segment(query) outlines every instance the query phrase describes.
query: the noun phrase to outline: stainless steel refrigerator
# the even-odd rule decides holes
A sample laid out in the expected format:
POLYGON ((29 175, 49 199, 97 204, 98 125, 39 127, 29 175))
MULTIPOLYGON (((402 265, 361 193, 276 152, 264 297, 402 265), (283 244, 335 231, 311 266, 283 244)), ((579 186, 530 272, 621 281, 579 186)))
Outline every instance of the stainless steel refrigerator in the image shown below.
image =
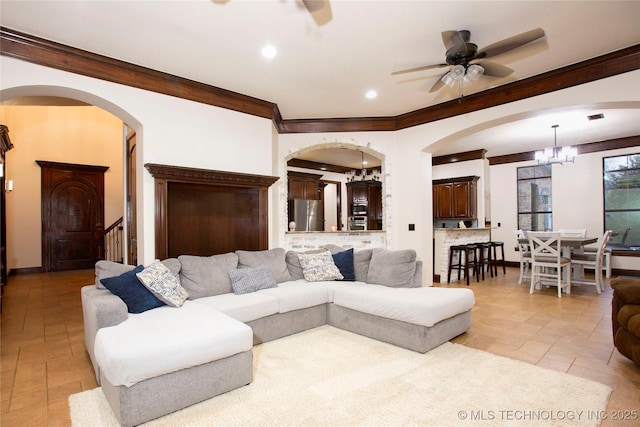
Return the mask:
POLYGON ((294 199, 289 201, 289 221, 294 221, 296 224, 296 231, 324 231, 324 209, 323 202, 319 200, 314 200, 294 199))

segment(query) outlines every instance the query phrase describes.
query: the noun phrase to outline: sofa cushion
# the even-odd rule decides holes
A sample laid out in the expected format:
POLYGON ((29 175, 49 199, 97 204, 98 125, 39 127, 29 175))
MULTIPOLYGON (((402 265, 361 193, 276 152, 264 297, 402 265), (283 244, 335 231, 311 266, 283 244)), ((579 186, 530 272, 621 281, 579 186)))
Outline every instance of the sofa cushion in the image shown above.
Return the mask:
POLYGON ((278 300, 278 312, 283 313, 324 304, 329 302, 329 294, 325 283, 333 283, 331 282, 325 282, 311 283, 303 281, 289 281, 291 282, 282 283, 276 288, 265 289, 258 291, 258 293, 273 296, 278 300))
POLYGON ((354 251, 352 247, 350 249, 340 252, 332 254, 333 260, 335 264, 338 268, 343 277, 343 281, 355 281, 354 258, 354 251))
MULTIPOLYGON (((100 280, 104 278, 119 276, 119 275, 135 268, 135 266, 124 264, 106 260, 101 260, 96 262, 95 267, 95 278, 96 276, 95 284, 98 289, 105 289, 100 280)), ((181 266, 180 262, 175 258, 169 258, 161 261, 171 272, 178 279, 181 266)))
POLYGON ((140 282, 136 274, 143 271, 144 266, 139 266, 118 276, 101 279, 103 286, 124 301, 127 306, 128 313, 140 313, 166 305, 160 300, 148 289, 140 282))
POLYGON ((411 249, 403 250, 389 250, 378 248, 373 249, 373 250, 366 282, 372 284, 377 284, 394 287, 408 287, 413 286, 414 276, 416 268, 416 251, 411 249))
POLYGON ((203 256, 181 255, 177 258, 181 262, 180 281, 189 294, 189 299, 195 299, 203 297, 233 292, 228 272, 238 267, 238 256, 234 253, 227 253, 207 257, 203 256))
POLYGON ((316 282, 318 281, 341 280, 344 278, 335 264, 332 256, 330 252, 327 250, 317 254, 297 254, 303 269, 304 280, 316 282))
POLYGON ((230 278, 232 287, 235 294, 239 295, 259 291, 257 290, 278 287, 271 272, 267 266, 257 266, 259 267, 237 269, 229 271, 230 278))
POLYGON ((460 288, 437 288, 431 287, 409 288, 395 288, 379 285, 364 284, 360 286, 347 286, 335 289, 334 294, 334 304, 365 313, 418 325, 430 327, 441 321, 470 310, 475 302, 472 290, 460 288))
POLYGON ((178 310, 168 307, 164 307, 131 316, 126 321, 114 326, 102 328, 97 332, 95 340, 95 358, 100 369, 112 385, 123 385, 129 387, 143 380, 225 358, 252 349, 253 341, 253 334, 250 327, 218 311, 192 301, 186 301, 182 308, 178 310))
POLYGON ((241 322, 248 322, 278 313, 278 300, 272 296, 258 292, 237 295, 232 293, 201 298, 193 302, 205 305, 210 308, 218 310, 241 322))
POLYGON ((238 257, 238 267, 241 268, 257 267, 263 265, 268 267, 277 283, 280 283, 291 280, 285 259, 285 250, 281 248, 273 248, 275 249, 260 251, 252 251, 238 250, 235 252, 238 257))
MULTIPOLYGON (((367 277, 372 254, 372 249, 361 249, 359 250, 354 250, 354 265, 355 281, 362 282, 367 282, 367 277)), ((331 253, 334 254, 341 252, 348 248, 337 245, 331 244, 327 244, 322 246, 324 248, 330 250, 331 253)))
POLYGON ((324 249, 315 249, 302 252, 299 252, 291 250, 287 251, 285 255, 285 260, 290 276, 291 280, 297 280, 304 279, 303 270, 298 257, 298 253, 309 254, 315 254, 319 253, 324 252, 324 249))
POLYGON ((140 272, 136 274, 139 281, 159 299, 168 305, 174 307, 181 307, 189 295, 185 289, 180 285, 179 281, 166 265, 157 260, 150 265, 146 267, 140 272))
POLYGON ((119 276, 124 273, 132 270, 137 266, 128 265, 111 261, 105 260, 98 260, 95 265, 95 284, 98 289, 106 289, 101 282, 102 279, 112 277, 119 276))

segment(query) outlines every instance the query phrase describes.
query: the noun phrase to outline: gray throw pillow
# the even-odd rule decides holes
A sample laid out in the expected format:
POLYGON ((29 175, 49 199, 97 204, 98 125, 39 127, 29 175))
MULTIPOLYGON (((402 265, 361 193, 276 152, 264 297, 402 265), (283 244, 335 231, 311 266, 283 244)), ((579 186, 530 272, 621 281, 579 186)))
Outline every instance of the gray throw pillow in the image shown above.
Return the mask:
POLYGON ((262 266, 266 266, 268 267, 277 283, 287 282, 291 280, 285 259, 285 250, 281 248, 275 248, 270 250, 256 251, 237 250, 236 253, 238 257, 238 268, 248 268, 262 266))
POLYGON ((177 258, 181 262, 180 281, 189 294, 189 299, 194 299, 233 292, 228 272, 238 267, 238 257, 234 252, 206 257, 204 256, 181 255, 177 258))
POLYGON ((324 252, 324 249, 316 249, 314 250, 309 250, 304 252, 288 251, 286 252, 285 259, 290 276, 292 280, 297 280, 304 279, 303 270, 298 257, 298 254, 315 254, 319 253, 324 252))
POLYGON ((367 283, 378 284, 393 287, 411 287, 413 283, 416 267, 416 251, 411 249, 403 250, 390 250, 375 248, 372 253, 367 279, 367 283))
POLYGON ((248 268, 243 268, 229 271, 229 275, 234 293, 238 295, 255 292, 261 289, 265 289, 277 287, 276 281, 268 267, 264 266, 258 266, 260 267, 248 268))

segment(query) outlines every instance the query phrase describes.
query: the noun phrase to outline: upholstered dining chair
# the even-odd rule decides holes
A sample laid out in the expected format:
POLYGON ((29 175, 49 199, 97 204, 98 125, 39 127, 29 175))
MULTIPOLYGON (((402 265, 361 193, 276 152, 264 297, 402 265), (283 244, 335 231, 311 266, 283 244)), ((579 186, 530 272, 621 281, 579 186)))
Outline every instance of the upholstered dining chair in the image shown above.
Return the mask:
POLYGON ((565 288, 567 294, 571 294, 571 259, 562 256, 562 251, 561 238, 559 232, 529 232, 528 235, 531 252, 531 278, 530 293, 533 293, 535 288, 542 288, 542 279, 550 279, 543 284, 557 286, 558 292, 558 297, 561 298, 563 288, 565 288), (563 284, 563 276, 565 279, 563 284))
POLYGON ((529 243, 521 243, 520 240, 527 238, 525 232, 522 230, 513 230, 516 237, 517 246, 519 254, 520 270, 518 284, 522 284, 524 279, 529 279, 530 277, 531 255, 529 243))
POLYGON ((598 294, 600 294, 603 290, 602 272, 603 262, 605 256, 606 246, 612 234, 612 230, 607 230, 598 240, 596 247, 598 248, 596 253, 589 252, 572 254, 571 259, 571 264, 579 266, 583 269, 586 267, 594 269, 594 280, 586 279, 587 278, 574 279, 574 283, 581 284, 594 285, 598 294))

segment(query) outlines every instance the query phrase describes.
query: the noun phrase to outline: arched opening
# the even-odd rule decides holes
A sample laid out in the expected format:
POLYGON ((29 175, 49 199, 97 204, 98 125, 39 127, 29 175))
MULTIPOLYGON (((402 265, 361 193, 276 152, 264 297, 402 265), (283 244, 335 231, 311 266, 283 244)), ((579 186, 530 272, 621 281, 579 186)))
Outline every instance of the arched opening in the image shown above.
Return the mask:
MULTIPOLYGON (((356 153, 363 153, 369 158, 377 159, 375 163, 367 166, 369 170, 373 168, 381 172, 374 177, 381 182, 381 202, 382 210, 381 229, 387 232, 390 225, 388 218, 390 198, 391 194, 390 181, 386 175, 385 154, 371 148, 369 144, 351 140, 347 141, 336 140, 330 141, 313 142, 306 146, 292 150, 282 159, 280 175, 283 182, 287 183, 288 162, 293 159, 297 159, 311 153, 318 153, 322 151, 331 152, 335 157, 339 150, 347 150, 356 153)), ((337 222, 343 226, 336 231, 348 231, 348 220, 350 213, 350 203, 346 201, 347 190, 346 185, 350 178, 348 173, 325 173, 321 170, 314 171, 324 176, 329 176, 328 180, 341 187, 339 193, 343 195, 340 210, 341 219, 337 222)), ((280 186, 280 199, 284 208, 279 211, 279 230, 288 231, 289 209, 287 201, 287 186, 280 186)), ((326 231, 331 231, 330 226, 334 224, 329 224, 326 231)), ((361 179, 360 175, 356 175, 356 179, 361 179)), ((370 175, 365 179, 371 179, 370 175)), ((335 163, 340 164, 336 159, 335 163)), ((361 169, 360 166, 354 169, 361 169)))
MULTIPOLYGON (((18 174, 17 165, 12 165, 12 155, 15 159, 47 160, 63 163, 111 166, 106 178, 105 209, 105 229, 120 218, 124 219, 121 242, 127 247, 127 232, 137 232, 138 227, 135 219, 130 227, 126 224, 127 212, 138 204, 135 196, 127 206, 126 170, 127 158, 126 143, 131 135, 137 135, 137 145, 142 141, 142 127, 139 121, 113 103, 89 93, 70 88, 54 86, 23 86, 1 90, 0 95, 4 112, 12 111, 10 117, 28 117, 27 111, 38 111, 45 124, 40 129, 33 116, 25 122, 23 135, 36 138, 25 141, 13 130, 14 153, 8 152, 8 176, 18 174), (34 153, 23 153, 29 149, 42 148, 47 144, 47 148, 34 153), (79 133, 74 136, 74 128, 79 133)), ((39 193, 39 172, 34 161, 28 161, 27 167, 21 165, 22 173, 32 175, 26 180, 22 178, 14 180, 14 192, 9 195, 7 212, 3 212, 3 220, 9 221, 7 235, 11 237, 8 242, 8 268, 21 272, 37 272, 44 265, 38 247, 42 247, 40 198, 39 193), (37 202, 20 197, 21 192, 37 202), (16 252, 16 243, 21 249, 16 252)), ((127 262, 127 250, 122 253, 122 261, 127 262)), ((133 170, 142 170, 142 166, 134 165, 133 170)))

